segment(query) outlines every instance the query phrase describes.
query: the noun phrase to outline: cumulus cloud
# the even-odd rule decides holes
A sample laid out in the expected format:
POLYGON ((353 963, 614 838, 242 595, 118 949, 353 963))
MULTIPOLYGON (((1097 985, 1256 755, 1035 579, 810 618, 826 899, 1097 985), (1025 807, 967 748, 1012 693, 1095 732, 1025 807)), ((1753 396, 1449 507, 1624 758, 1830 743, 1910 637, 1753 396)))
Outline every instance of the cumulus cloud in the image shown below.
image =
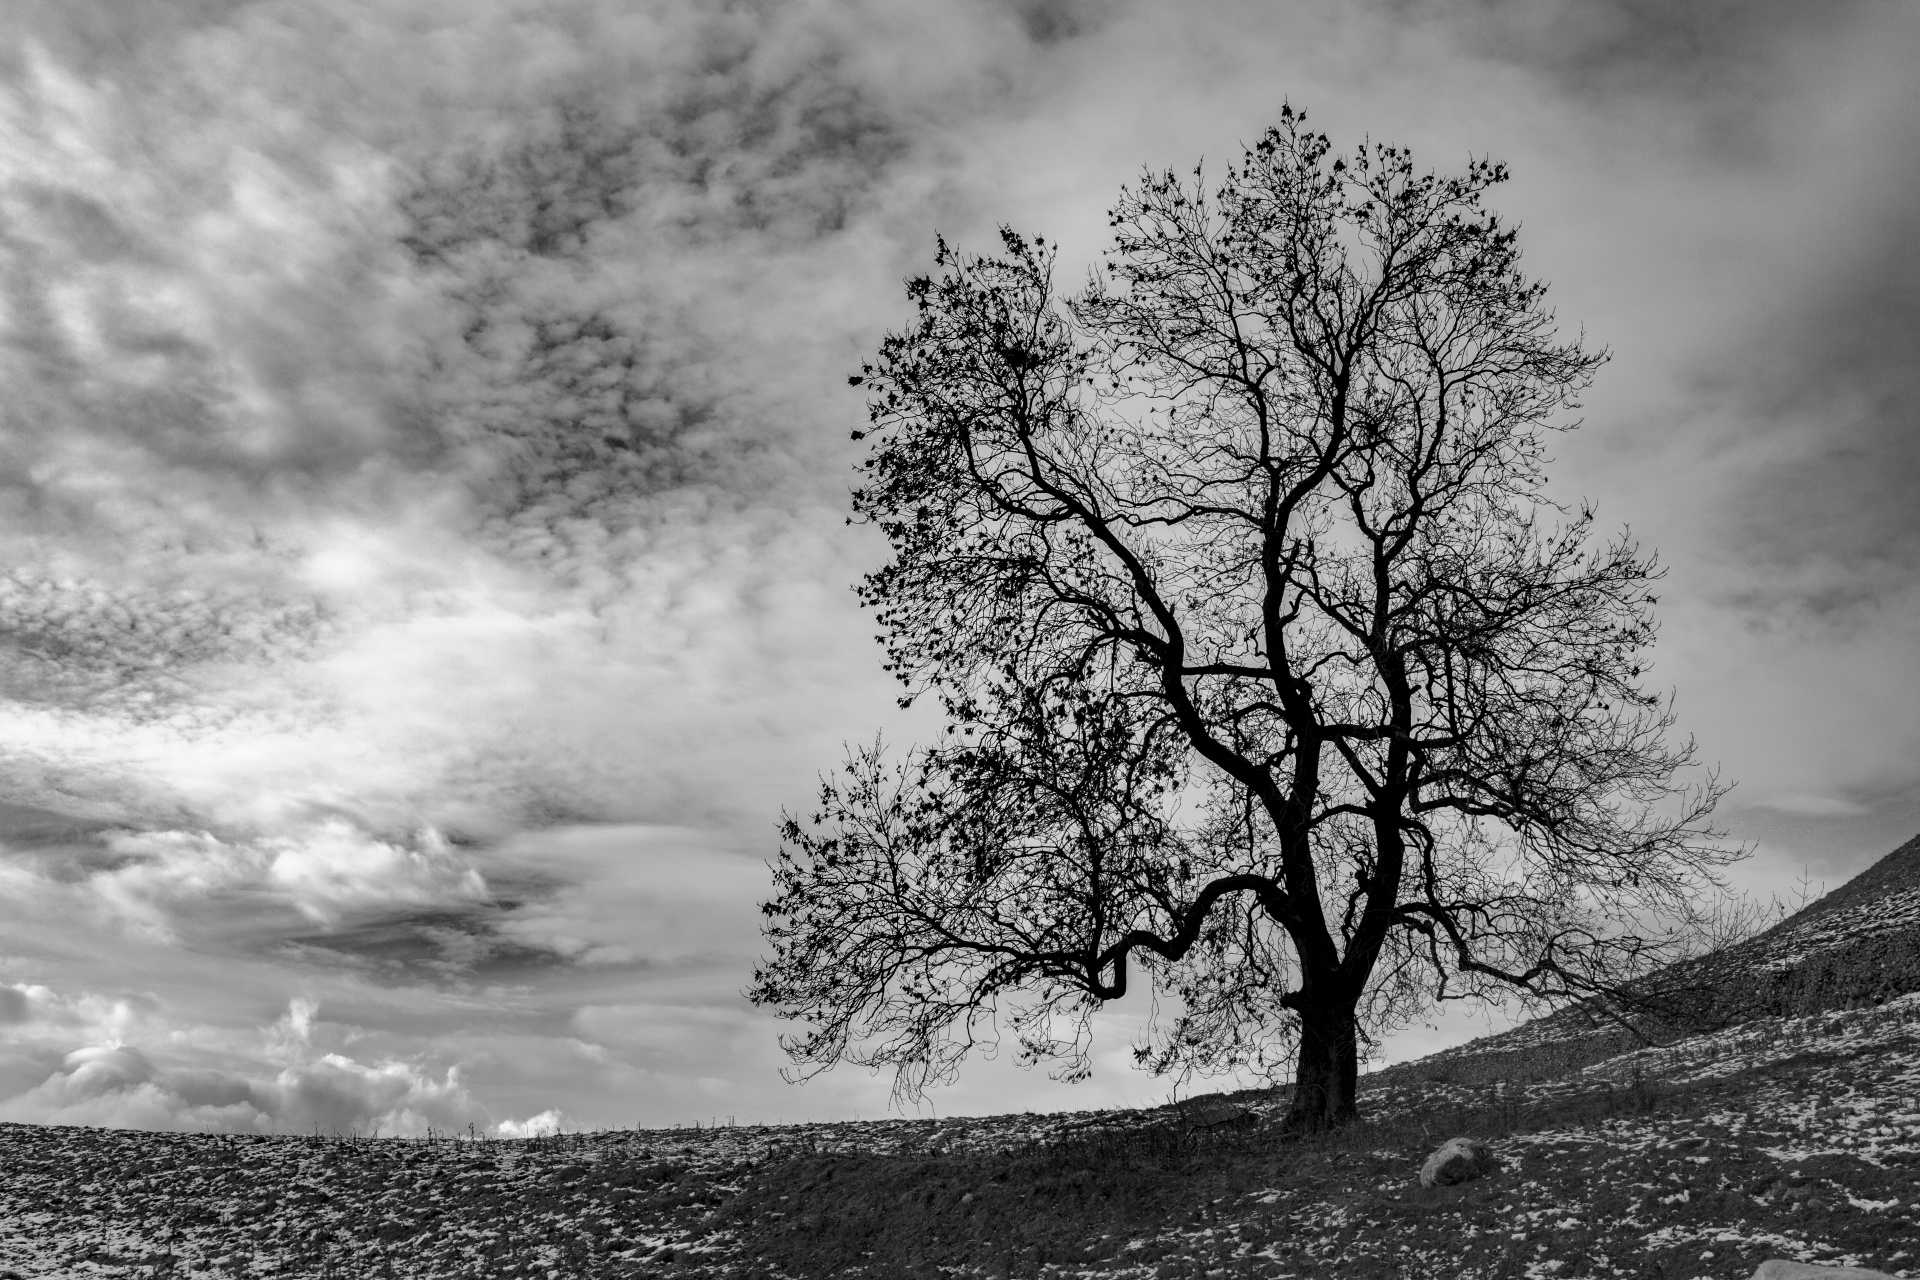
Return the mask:
POLYGON ((204 1132, 418 1134, 433 1130, 447 1132, 490 1123, 485 1109, 467 1092, 456 1065, 437 1077, 417 1063, 389 1060, 369 1065, 337 1052, 312 1053, 309 1043, 316 1006, 296 999, 285 1018, 261 1036, 269 1053, 285 1061, 273 1074, 204 1066, 163 1064, 135 1044, 110 1041, 73 1050, 39 1083, 0 1102, 0 1117, 16 1122, 204 1132))
POLYGON ((560 1132, 566 1123, 563 1113, 556 1109, 550 1109, 522 1120, 507 1119, 497 1122, 494 1128, 496 1136, 509 1139, 518 1139, 542 1136, 560 1132))
POLYGON ((159 1068, 136 1047, 112 1046, 80 1049, 66 1056, 60 1070, 33 1088, 0 1103, 0 1117, 16 1122, 202 1132, 420 1134, 432 1129, 446 1133, 488 1123, 485 1111, 465 1090, 454 1067, 437 1080, 411 1064, 395 1062, 367 1065, 334 1053, 285 1070, 270 1079, 204 1068, 159 1068))

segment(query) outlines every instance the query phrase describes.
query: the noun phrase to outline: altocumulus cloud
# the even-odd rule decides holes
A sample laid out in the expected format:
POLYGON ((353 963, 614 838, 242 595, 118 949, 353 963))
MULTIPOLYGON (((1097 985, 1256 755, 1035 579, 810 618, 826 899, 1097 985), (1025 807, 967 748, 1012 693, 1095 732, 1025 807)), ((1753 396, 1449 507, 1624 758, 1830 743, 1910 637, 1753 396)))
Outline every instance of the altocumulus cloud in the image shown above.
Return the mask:
MULTIPOLYGON (((1065 240, 1076 270, 1092 259, 1106 201, 1139 166, 1230 155, 1291 94, 1348 139, 1370 129, 1445 164, 1472 149, 1516 162, 1509 202, 1566 311, 1618 354, 1555 478, 1666 550, 1677 588, 1662 665, 1706 751, 1748 781, 1773 875, 1833 833, 1857 860, 1919 809, 1901 686, 1915 613, 1911 362, 1916 278, 1896 246, 1914 185, 1907 7, 1735 5, 1696 15, 1636 4, 1151 4, 814 0, 736 4, 411 0, 28 3, 0 18, 0 801, 0 1088, 7 1117, 202 1128, 454 1128, 877 1110, 872 1081, 827 1078, 798 1100, 774 1081, 773 1027, 740 1003, 772 820, 851 737, 908 736, 845 588, 877 550, 842 522, 854 403, 843 378, 899 313, 898 280, 924 267, 934 226, 977 248, 1000 217, 1065 240), (1790 743, 1758 722, 1786 714, 1803 728, 1790 743)), ((1135 1087, 1104 1072, 1099 1097, 982 1076, 953 1105, 1095 1104, 1135 1087)))
POLYGON ((83 17, 26 34, 5 107, 8 330, 5 518, 23 536, 0 606, 14 648, 13 693, 39 713, 18 727, 18 796, 149 818, 167 810, 270 825, 306 806, 361 805, 374 825, 409 820, 423 805, 468 826, 615 813, 673 800, 673 751, 648 750, 729 695, 774 696, 833 663, 757 645, 758 621, 809 629, 824 564, 851 564, 853 543, 835 529, 843 458, 824 393, 854 356, 859 310, 894 274, 869 233, 932 116, 973 95, 994 28, 943 18, 943 6, 625 6, 249 4, 204 25, 160 17, 119 57, 83 17), (651 759, 607 772, 589 762, 623 752, 651 759), (874 28, 917 36, 872 47, 874 28))

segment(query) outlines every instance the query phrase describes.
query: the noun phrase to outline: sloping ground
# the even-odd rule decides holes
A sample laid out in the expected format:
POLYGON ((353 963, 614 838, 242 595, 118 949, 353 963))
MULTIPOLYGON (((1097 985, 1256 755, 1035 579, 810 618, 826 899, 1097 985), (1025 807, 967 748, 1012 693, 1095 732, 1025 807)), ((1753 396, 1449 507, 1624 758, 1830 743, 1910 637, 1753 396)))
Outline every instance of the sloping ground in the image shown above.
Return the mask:
POLYGON ((1337 1277, 1341 1280, 1543 1280, 1547 1277, 1630 1277, 1652 1280, 1745 1277, 1767 1256, 1878 1267, 1900 1275, 1920 1272, 1920 995, 1856 1013, 1776 1020, 1611 1062, 1565 1080, 1526 1087, 1369 1085, 1364 1125, 1320 1143, 1280 1143, 1269 1123, 1156 1143, 1150 1131, 965 1161, 843 1154, 785 1165, 779 1178, 748 1185, 720 1216, 736 1233, 736 1247, 795 1276, 1011 1277, 1337 1277), (1440 1140, 1461 1132, 1489 1138, 1503 1171, 1460 1187, 1420 1189, 1417 1167, 1440 1140))
POLYGON ((1030 1277, 1542 1280, 1578 1277, 1743 1280, 1769 1255, 1852 1264, 1920 1276, 1920 995, 1873 1008, 1756 1023, 1601 1064, 1559 1081, 1520 1087, 1367 1082, 1364 1123, 1324 1142, 1281 1142, 1274 1128, 1275 1099, 1254 1097, 1242 1123, 1194 1129, 1169 1112, 607 1134, 518 1142, 343 1142, 151 1134, 70 1128, 0 1127, 0 1276, 639 1277, 1030 1277), (1441 1139, 1461 1132, 1489 1139, 1503 1169, 1461 1187, 1421 1189, 1419 1162, 1441 1139))
POLYGON ((1631 1001, 1570 1007, 1516 1028, 1381 1073, 1440 1081, 1530 1081, 1550 1079, 1648 1044, 1668 1043, 1767 1017, 1788 1017, 1875 1005, 1920 990, 1920 837, 1915 837, 1838 889, 1767 930, 1739 944, 1668 968, 1633 986, 1631 1001))
POLYGON ((252 1138, 0 1125, 0 1277, 592 1277, 1042 1277, 1542 1280, 1571 1277, 1689 1280, 1747 1277, 1769 1255, 1920 1272, 1920 839, 1825 899, 1742 946, 1659 975, 1639 1015, 1660 1046, 1627 1050, 1568 1014, 1362 1081, 1363 1123, 1323 1141, 1282 1139, 1279 1094, 1249 1094, 1142 1112, 578 1135, 510 1142, 252 1138), (1503 1170, 1460 1187, 1420 1189, 1416 1169, 1438 1142, 1461 1133, 1489 1139, 1503 1170))

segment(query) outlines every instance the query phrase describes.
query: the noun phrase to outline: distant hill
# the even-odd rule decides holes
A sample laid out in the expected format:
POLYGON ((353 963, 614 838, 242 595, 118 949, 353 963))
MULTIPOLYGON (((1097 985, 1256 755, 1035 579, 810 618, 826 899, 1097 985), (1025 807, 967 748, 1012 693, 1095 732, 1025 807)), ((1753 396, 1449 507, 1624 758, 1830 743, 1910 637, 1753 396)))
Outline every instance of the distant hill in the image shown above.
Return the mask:
POLYGON ((1914 837, 1844 885, 1752 938, 1655 973, 1629 987, 1626 1001, 1577 1004, 1514 1029, 1374 1074, 1378 1083, 1394 1077, 1463 1083, 1541 1080, 1559 1076, 1650 1043, 1661 1044, 1770 1016, 1791 1016, 1876 1005, 1920 989, 1920 836, 1914 837))

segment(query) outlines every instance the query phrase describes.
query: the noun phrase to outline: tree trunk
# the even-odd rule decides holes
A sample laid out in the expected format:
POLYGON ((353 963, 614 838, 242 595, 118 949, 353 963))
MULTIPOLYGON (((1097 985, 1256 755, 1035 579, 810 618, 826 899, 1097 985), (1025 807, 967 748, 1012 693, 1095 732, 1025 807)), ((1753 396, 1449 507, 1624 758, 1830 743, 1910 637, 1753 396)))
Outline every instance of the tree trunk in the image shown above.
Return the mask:
POLYGON ((1293 1097, 1285 1127, 1291 1132, 1321 1132, 1341 1126, 1355 1119, 1358 1066, 1358 1049, 1355 999, 1311 1003, 1300 1009, 1301 1031, 1293 1097))

